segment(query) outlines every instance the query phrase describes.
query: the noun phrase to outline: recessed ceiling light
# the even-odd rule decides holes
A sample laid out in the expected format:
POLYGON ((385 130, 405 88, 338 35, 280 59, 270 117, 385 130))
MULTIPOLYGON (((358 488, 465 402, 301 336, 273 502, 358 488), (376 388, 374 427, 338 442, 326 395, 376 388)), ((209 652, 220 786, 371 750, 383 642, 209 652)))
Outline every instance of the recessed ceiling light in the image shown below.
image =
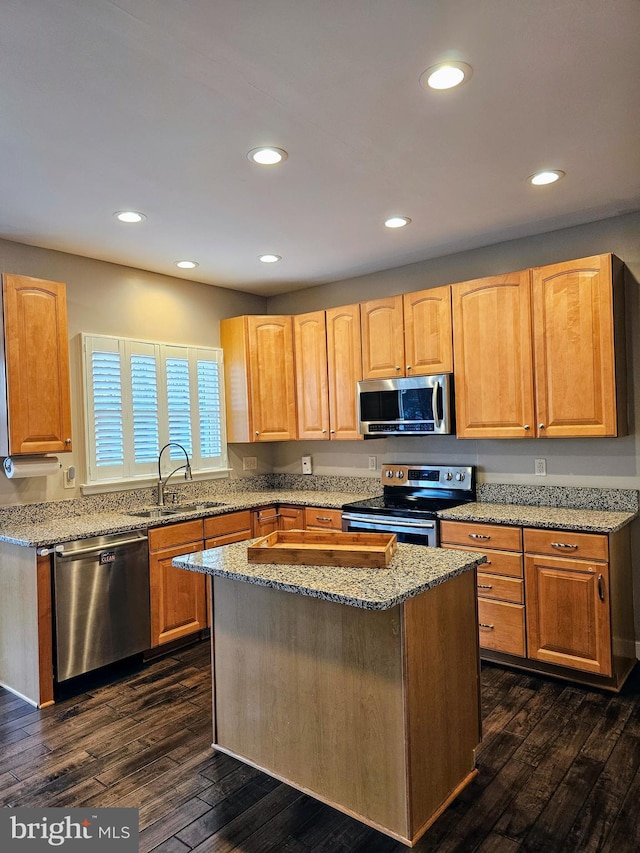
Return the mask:
POLYGON ((565 174, 565 172, 558 170, 544 170, 531 175, 527 179, 530 183, 536 186, 541 186, 553 183, 561 179, 565 174))
POLYGON ((175 262, 176 266, 182 269, 193 269, 199 266, 197 262, 190 260, 180 260, 175 262))
POLYGON ((288 156, 287 152, 282 149, 274 147, 261 147, 250 150, 246 156, 252 161, 260 165, 275 165, 285 160, 288 156))
POLYGON ((471 66, 464 62, 452 61, 447 61, 427 68, 421 75, 419 79, 420 85, 424 88, 430 88, 438 90, 446 90, 457 86, 471 78, 473 72, 471 66))
POLYGON ((402 216, 393 216, 384 221, 385 226, 389 228, 399 228, 403 227, 407 225, 411 222, 410 218, 402 216))
POLYGON ((264 254, 259 256, 259 260, 264 263, 275 263, 281 260, 281 256, 274 254, 264 254))
POLYGON ((118 211, 113 214, 120 221, 126 223, 138 223, 146 219, 145 215, 139 212, 133 211, 118 211))

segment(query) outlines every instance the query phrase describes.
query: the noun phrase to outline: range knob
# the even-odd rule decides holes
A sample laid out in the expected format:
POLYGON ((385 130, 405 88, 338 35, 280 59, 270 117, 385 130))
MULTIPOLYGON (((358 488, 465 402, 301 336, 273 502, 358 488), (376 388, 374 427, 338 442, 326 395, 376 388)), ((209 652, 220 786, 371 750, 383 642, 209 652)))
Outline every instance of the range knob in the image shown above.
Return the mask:
POLYGON ((385 472, 385 476, 388 478, 392 478, 393 476, 393 471, 389 469, 388 468, 385 472))
POLYGON ((398 470, 397 472, 396 470, 396 478, 401 479, 405 478, 404 477, 404 473, 402 470, 398 470))
POLYGON ((462 481, 465 479, 465 475, 464 472, 458 472, 455 477, 457 481, 462 481))
POLYGON ((445 480, 450 481, 453 479, 453 474, 449 471, 447 471, 445 475, 445 480))

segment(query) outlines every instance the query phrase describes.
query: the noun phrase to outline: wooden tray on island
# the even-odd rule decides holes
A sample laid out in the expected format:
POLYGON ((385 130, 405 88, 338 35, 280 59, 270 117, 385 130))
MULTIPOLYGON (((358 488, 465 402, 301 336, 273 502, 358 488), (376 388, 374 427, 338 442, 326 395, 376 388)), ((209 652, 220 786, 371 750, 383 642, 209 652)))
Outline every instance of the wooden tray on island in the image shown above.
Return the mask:
POLYGON ((296 565, 311 565, 368 568, 383 568, 388 565, 397 548, 397 536, 391 533, 355 533, 351 532, 290 530, 274 532, 256 541, 247 548, 247 560, 252 563, 272 563, 296 565))

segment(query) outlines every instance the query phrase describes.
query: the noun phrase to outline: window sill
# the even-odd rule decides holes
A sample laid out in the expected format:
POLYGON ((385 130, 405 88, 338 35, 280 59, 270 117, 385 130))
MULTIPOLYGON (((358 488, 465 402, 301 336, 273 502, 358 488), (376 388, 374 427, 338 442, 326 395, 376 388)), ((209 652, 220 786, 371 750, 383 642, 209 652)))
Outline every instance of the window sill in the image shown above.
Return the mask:
MULTIPOLYGON (((83 495, 90 495, 117 492, 152 487, 156 486, 158 480, 156 476, 149 476, 132 479, 112 480, 99 483, 89 483, 81 484, 80 488, 83 495)), ((232 470, 229 468, 222 468, 209 471, 193 472, 192 482, 219 479, 228 479, 232 470)), ((171 482, 178 484, 185 481, 177 479, 171 482)))

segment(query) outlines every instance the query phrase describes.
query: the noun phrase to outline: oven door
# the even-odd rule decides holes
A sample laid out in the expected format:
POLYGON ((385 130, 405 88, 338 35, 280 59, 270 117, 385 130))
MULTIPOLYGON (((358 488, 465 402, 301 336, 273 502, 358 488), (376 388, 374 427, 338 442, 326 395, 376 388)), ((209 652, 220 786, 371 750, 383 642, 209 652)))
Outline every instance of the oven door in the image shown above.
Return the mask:
POLYGON ((397 541, 433 547, 438 545, 437 521, 433 519, 412 519, 376 514, 361 514, 343 511, 342 518, 342 531, 359 532, 384 532, 397 534, 397 541))

